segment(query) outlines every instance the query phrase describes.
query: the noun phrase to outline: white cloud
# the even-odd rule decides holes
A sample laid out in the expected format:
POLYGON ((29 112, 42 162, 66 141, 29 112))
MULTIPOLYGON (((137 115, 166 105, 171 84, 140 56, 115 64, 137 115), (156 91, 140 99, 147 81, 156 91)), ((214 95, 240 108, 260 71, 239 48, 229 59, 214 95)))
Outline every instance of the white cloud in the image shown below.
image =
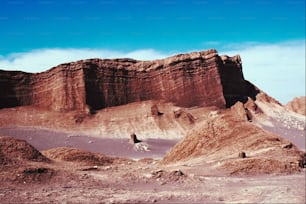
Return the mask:
POLYGON ((225 54, 230 56, 240 54, 243 65, 243 71, 245 78, 257 86, 264 91, 284 104, 286 103, 294 97, 298 96, 305 95, 305 40, 295 41, 269 44, 258 43, 254 42, 236 45, 230 45, 224 48, 220 54, 225 54))
POLYGON ((20 53, 14 53, 7 56, 0 56, 0 69, 11 70, 20 70, 28 72, 39 72, 44 71, 58 65, 62 63, 84 59, 93 58, 132 58, 140 60, 150 60, 163 58, 169 56, 165 54, 151 49, 138 50, 130 52, 122 52, 109 50, 97 49, 63 49, 55 48, 53 49, 41 49, 33 50, 28 52, 20 53))

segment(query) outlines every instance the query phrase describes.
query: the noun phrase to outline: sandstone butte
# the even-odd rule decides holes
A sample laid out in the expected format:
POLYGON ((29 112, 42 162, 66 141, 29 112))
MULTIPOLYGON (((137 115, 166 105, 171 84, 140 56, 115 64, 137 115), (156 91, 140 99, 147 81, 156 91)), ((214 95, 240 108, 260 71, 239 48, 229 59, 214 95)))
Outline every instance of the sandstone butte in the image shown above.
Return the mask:
POLYGON ((254 99, 259 90, 249 82, 244 79, 242 71, 242 63, 239 55, 233 57, 223 56, 219 56, 216 50, 210 48, 210 50, 185 54, 181 54, 159 60, 149 61, 139 61, 127 58, 121 59, 90 59, 67 63, 56 66, 47 71, 39 73, 27 73, 19 71, 8 71, 0 70, 0 108, 34 105, 34 106, 47 108, 54 111, 60 111, 85 110, 89 108, 96 110, 102 109, 108 107, 122 105, 134 102, 149 100, 162 100, 166 102, 171 102, 178 106, 184 107, 201 106, 199 107, 214 106, 221 108, 229 107, 238 101, 246 102, 249 97, 254 99))

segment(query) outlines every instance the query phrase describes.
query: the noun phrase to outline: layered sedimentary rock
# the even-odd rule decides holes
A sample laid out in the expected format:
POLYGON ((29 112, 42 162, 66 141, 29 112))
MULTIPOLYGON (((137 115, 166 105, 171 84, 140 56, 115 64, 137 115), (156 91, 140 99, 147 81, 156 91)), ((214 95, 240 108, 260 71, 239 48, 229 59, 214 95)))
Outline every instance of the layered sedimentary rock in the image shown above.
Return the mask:
POLYGON ((172 102, 177 105, 182 107, 203 106, 215 106, 220 108, 229 107, 237 101, 245 102, 249 96, 254 99, 259 90, 250 83, 244 79, 242 71, 242 64, 239 56, 230 57, 226 56, 219 56, 216 50, 212 50, 182 54, 160 60, 150 61, 139 61, 131 59, 92 59, 62 64, 45 72, 33 74, 21 72, 0 71, 0 108, 30 105, 35 105, 41 107, 45 107, 57 111, 83 110, 88 106, 96 110, 108 107, 121 105, 146 100, 162 100, 168 102, 172 102))
POLYGON ((74 63, 69 64, 63 64, 46 72, 33 74, 15 71, 14 72, 0 71, 0 108, 7 107, 11 107, 29 105, 33 105, 41 107, 46 107, 52 110, 58 111, 69 110, 84 109, 85 105, 85 97, 84 99, 85 91, 84 78, 82 64, 74 63))

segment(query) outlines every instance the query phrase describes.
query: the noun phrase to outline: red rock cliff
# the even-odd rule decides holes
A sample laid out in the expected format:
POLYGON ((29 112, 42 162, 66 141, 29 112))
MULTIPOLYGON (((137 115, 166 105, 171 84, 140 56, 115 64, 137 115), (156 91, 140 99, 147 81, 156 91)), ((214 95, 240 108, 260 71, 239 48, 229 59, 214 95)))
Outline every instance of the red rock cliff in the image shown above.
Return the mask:
POLYGON ((46 107, 52 110, 59 111, 68 110, 83 109, 85 106, 85 97, 84 99, 85 91, 84 78, 82 64, 74 63, 69 64, 63 64, 48 71, 35 74, 20 72, 15 72, 0 71, 0 108, 7 107, 11 107, 29 105, 35 105, 41 107, 46 107))
POLYGON ((146 100, 162 100, 175 103, 176 105, 185 107, 200 106, 216 106, 221 108, 228 107, 237 101, 246 101, 248 96, 254 99, 256 95, 259 91, 250 83, 244 80, 242 70, 241 61, 239 56, 232 57, 224 56, 220 57, 215 49, 201 52, 195 52, 187 54, 182 54, 160 60, 150 61, 138 61, 131 59, 92 59, 62 64, 45 72, 33 74, 21 72, 3 71, 0 70, 0 108, 28 105, 35 105, 41 107, 45 107, 57 111, 82 110, 88 105, 94 109, 98 109, 146 100))

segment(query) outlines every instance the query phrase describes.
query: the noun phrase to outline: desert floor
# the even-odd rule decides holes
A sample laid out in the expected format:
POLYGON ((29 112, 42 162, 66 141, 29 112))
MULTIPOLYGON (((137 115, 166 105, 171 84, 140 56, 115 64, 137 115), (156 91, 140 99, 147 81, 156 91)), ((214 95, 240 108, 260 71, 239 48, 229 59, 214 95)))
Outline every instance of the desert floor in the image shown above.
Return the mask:
POLYGON ((305 203, 305 186, 306 172, 304 168, 301 172, 289 175, 231 176, 215 168, 215 164, 202 160, 201 162, 193 160, 188 162, 163 165, 159 162, 163 156, 177 141, 173 140, 151 139, 144 140, 144 145, 137 148, 128 142, 128 139, 104 139, 81 135, 72 135, 67 133, 27 128, 0 128, 0 134, 27 140, 31 144, 40 151, 62 146, 74 147, 111 156, 123 156, 129 159, 117 159, 111 164, 90 165, 78 162, 70 162, 58 160, 54 160, 50 163, 32 162, 23 167, 6 168, 1 170, 0 199, 2 203, 134 203, 305 203))

